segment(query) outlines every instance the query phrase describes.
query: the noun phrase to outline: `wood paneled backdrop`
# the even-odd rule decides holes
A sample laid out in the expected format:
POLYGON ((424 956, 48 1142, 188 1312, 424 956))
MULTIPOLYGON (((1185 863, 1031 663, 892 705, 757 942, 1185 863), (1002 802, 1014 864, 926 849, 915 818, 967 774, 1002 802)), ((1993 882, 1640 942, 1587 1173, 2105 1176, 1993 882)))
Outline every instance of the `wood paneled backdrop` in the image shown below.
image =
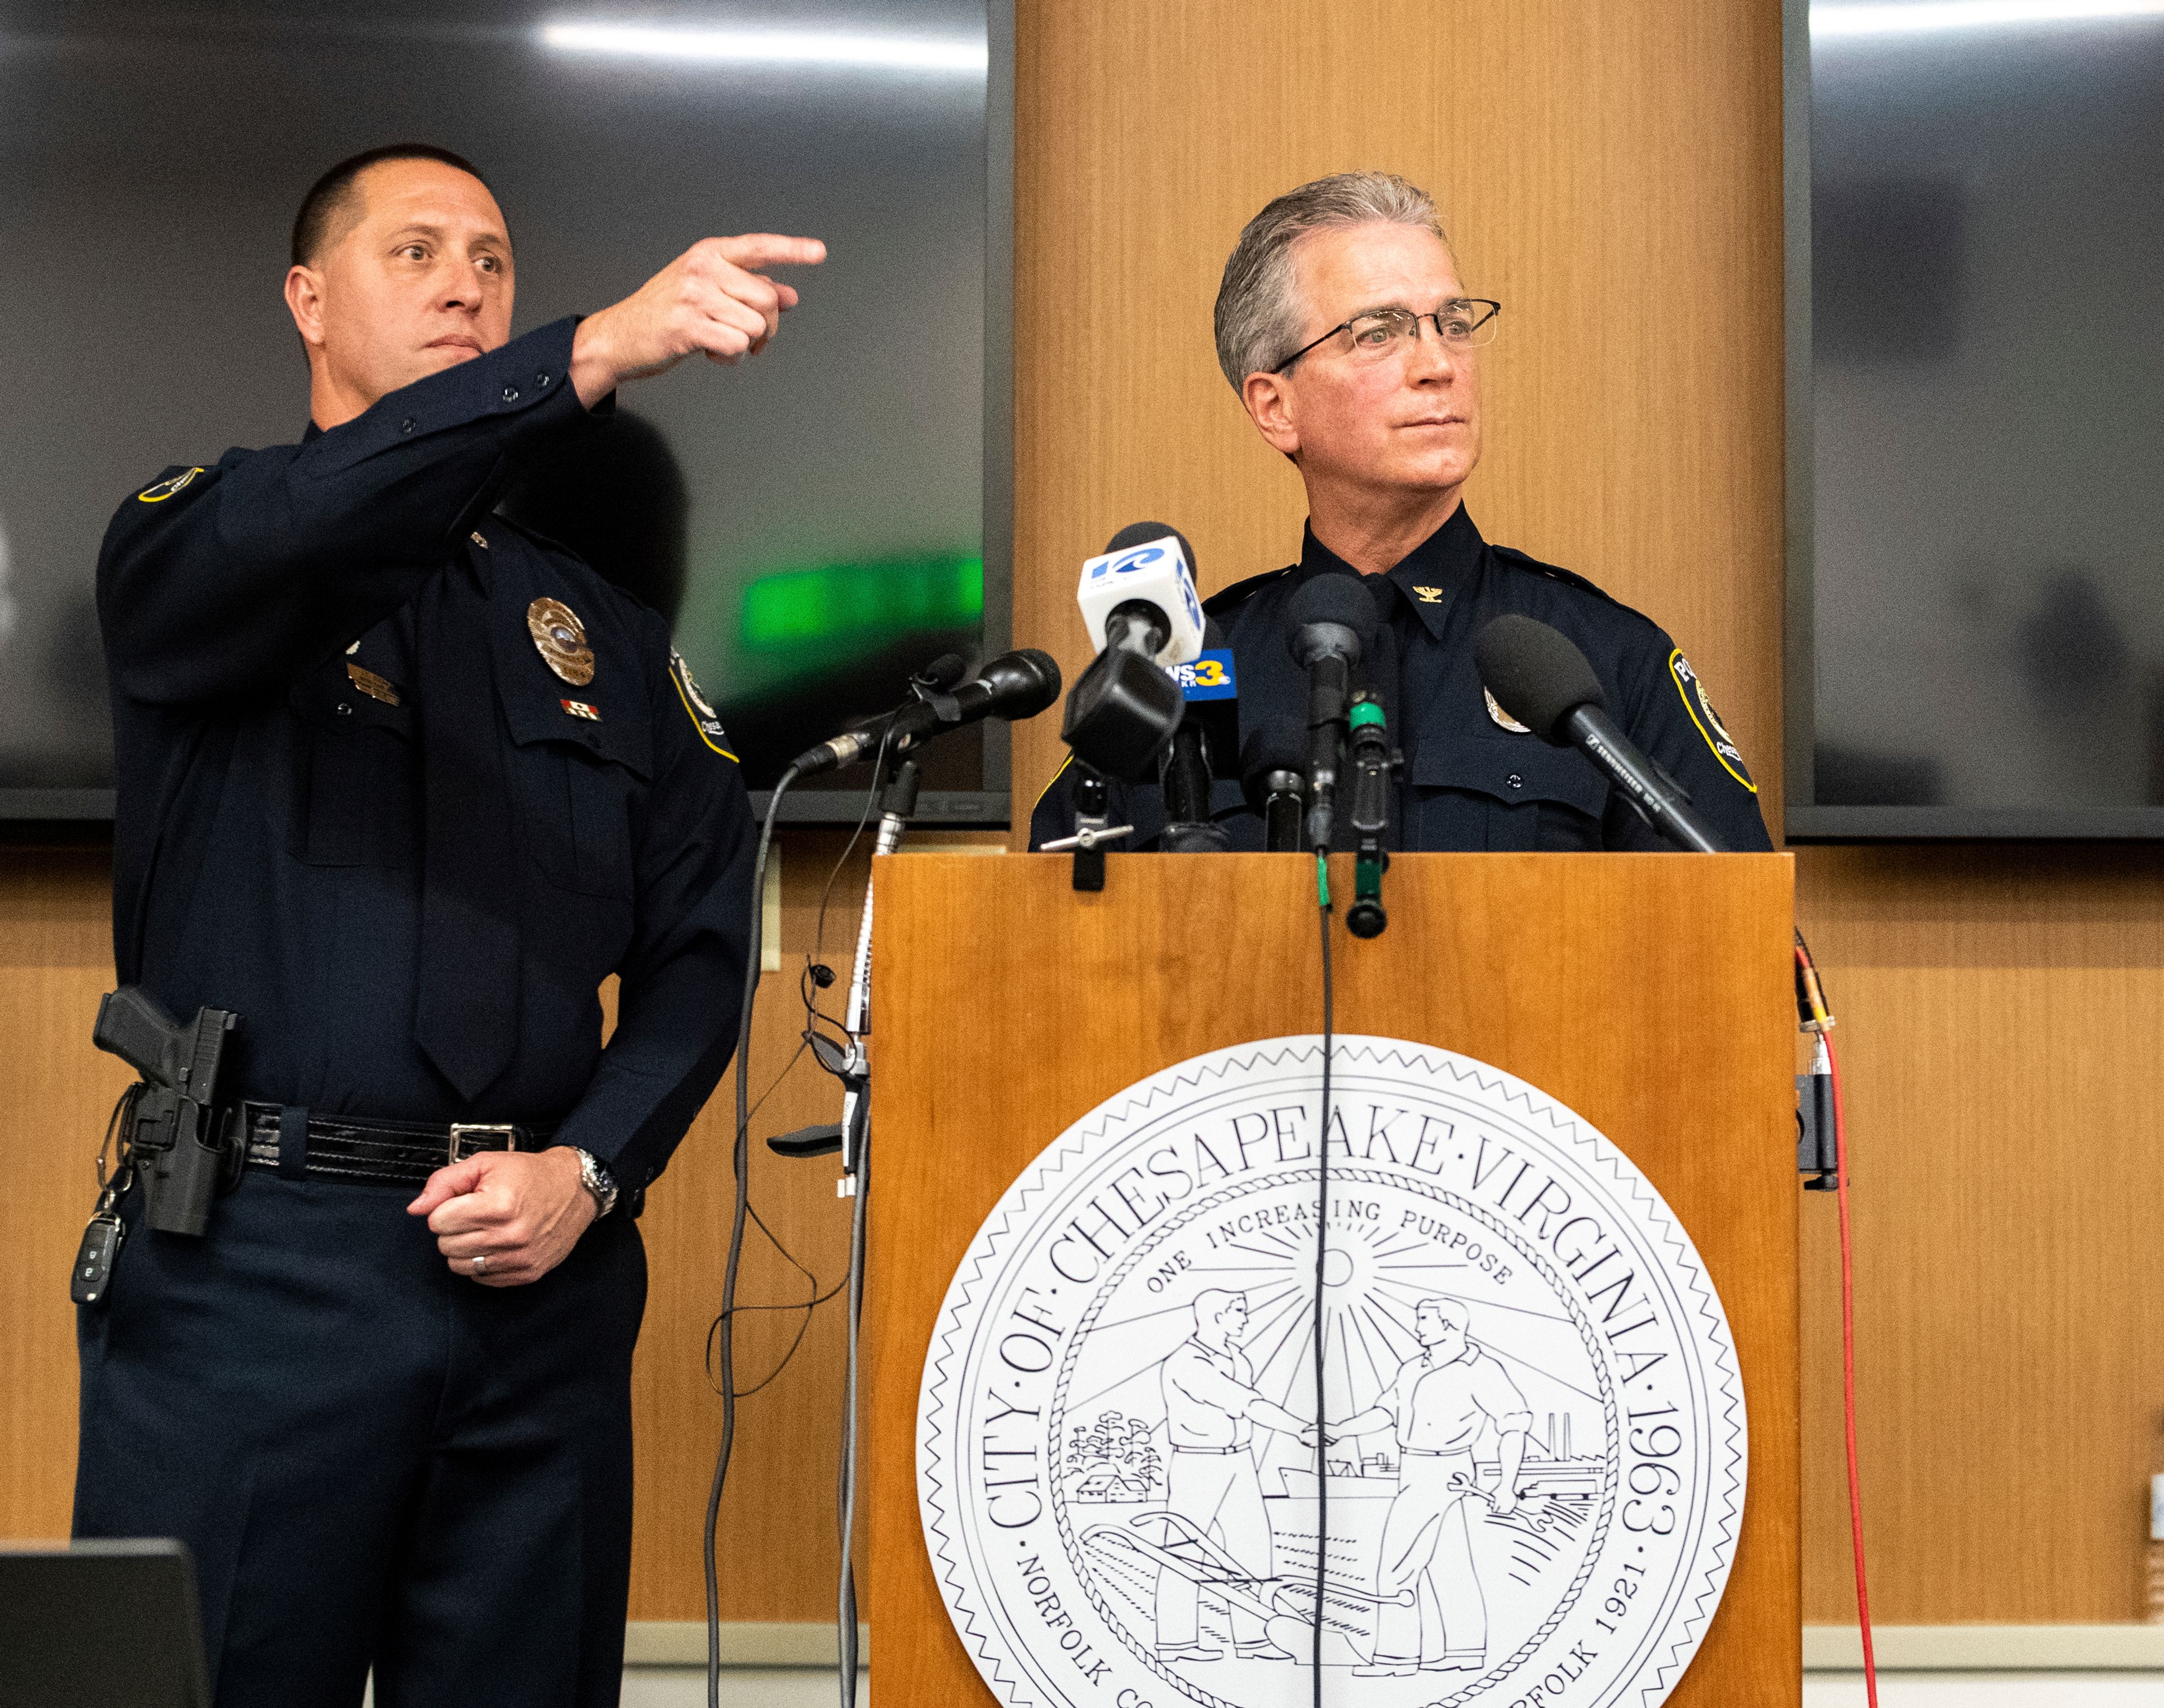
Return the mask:
MULTIPOLYGON (((1272 194, 1322 171, 1384 166, 1430 187, 1444 206, 1468 285, 1508 305, 1486 366, 1487 451, 1468 502, 1488 535, 1573 567, 1660 618, 1708 676, 1778 817, 1782 570, 1779 8, 1765 0, 1022 0, 1018 8, 1016 639, 1083 661, 1069 589, 1079 560, 1138 516, 1175 521, 1195 543, 1209 588, 1289 560, 1303 514, 1297 481, 1251 434, 1213 363, 1208 324, 1219 270, 1242 223, 1272 194)), ((2144 1483, 2164 1389, 2164 1290, 2157 1287, 2153 1206, 2164 1198, 2164 1112, 2151 1087, 2164 1017, 2164 855, 2147 848, 1806 849, 1799 902, 1840 1014, 1854 1132, 1865 1472, 1878 1616, 1893 1621, 2106 1621, 2136 1616, 2144 1483)), ((0 1117, 0 1536, 60 1534, 72 1474, 73 1358, 61 1278, 88 1206, 89 1155, 123 1072, 87 1043, 97 995, 111 980, 102 854, 17 849, 0 855, 0 1028, 13 1071, 0 1117)), ((700 1362, 727 1224, 726 1081, 646 1215, 655 1284, 638 1365, 639 1501, 633 1617, 698 1616, 698 1526, 718 1416, 700 1362)), ((838 1342, 830 1308, 781 1380, 749 1402, 722 1537, 727 1616, 813 1621, 830 1616, 838 1342)), ((1805 1611, 1815 1621, 1851 1616, 1840 1447, 1831 1204, 1799 1195, 1804 1259, 1805 1611)), ((762 1091, 796 1043, 795 982, 835 838, 790 838, 785 870, 785 973, 769 978, 752 1077, 762 1091)), ((844 1228, 830 1162, 784 1165, 759 1151, 754 1179, 769 1220, 825 1283, 837 1275, 844 1228)), ((827 1116, 826 1087, 800 1064, 755 1122, 761 1136, 827 1116)), ((1053 717, 1018 733, 1016 786, 1025 805, 1057 760, 1053 717)), ((780 1299, 802 1285, 769 1253, 754 1252, 747 1296, 780 1299)), ((748 1369, 777 1357, 794 1325, 780 1312, 747 1329, 748 1369)), ((829 954, 847 959, 862 857, 827 921, 829 954)))

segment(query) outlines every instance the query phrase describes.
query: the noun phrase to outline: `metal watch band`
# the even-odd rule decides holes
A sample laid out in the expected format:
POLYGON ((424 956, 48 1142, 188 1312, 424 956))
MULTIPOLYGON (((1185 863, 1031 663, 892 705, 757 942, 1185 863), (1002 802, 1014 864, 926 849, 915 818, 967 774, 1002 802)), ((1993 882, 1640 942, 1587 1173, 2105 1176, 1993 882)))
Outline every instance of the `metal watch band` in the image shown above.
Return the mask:
POLYGON ((609 1214, 617 1201, 619 1189, 612 1173, 590 1153, 581 1148, 573 1147, 580 1162, 582 1185, 593 1196, 596 1203, 596 1220, 609 1214))

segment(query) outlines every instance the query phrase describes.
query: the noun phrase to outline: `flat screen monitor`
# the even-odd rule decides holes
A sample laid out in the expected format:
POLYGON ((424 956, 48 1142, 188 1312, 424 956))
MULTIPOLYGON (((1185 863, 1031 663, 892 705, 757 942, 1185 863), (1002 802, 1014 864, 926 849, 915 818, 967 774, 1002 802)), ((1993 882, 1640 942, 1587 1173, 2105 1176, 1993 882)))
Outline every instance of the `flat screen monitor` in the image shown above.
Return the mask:
MULTIPOLYGON (((518 471, 501 507, 568 544, 672 618, 678 645, 721 714, 756 792, 802 749, 903 698, 911 670, 948 651, 974 661, 1007 645, 1011 518, 1011 8, 1007 0, 764 0, 638 9, 602 0, 258 0, 198 10, 115 0, 22 0, 0 22, 0 348, 10 401, 0 434, 0 816, 51 822, 111 817, 110 717, 92 596, 98 542, 115 507, 169 465, 213 462, 228 447, 292 443, 307 423, 307 365, 281 295, 293 214, 313 178, 338 159, 387 141, 428 140, 471 159, 490 179, 509 224, 518 264, 514 334, 620 299, 701 236, 766 230, 823 238, 829 260, 796 276, 805 297, 770 349, 738 367, 680 371, 624 388, 618 416, 593 438, 518 471)), ((994 723, 928 745, 920 816, 951 823, 1001 824, 1008 816, 1006 730, 994 723)), ((863 770, 801 787, 785 817, 855 818, 863 803, 863 770)))
POLYGON ((192 1564, 184 1544, 170 1539, 84 1541, 48 1548, 0 1546, 0 1703, 39 1708, 207 1708, 210 1701, 192 1564))
POLYGON ((1788 144, 1789 498, 1787 823, 1792 838, 2164 837, 2164 6, 1952 4, 1941 0, 1790 0, 1788 144))

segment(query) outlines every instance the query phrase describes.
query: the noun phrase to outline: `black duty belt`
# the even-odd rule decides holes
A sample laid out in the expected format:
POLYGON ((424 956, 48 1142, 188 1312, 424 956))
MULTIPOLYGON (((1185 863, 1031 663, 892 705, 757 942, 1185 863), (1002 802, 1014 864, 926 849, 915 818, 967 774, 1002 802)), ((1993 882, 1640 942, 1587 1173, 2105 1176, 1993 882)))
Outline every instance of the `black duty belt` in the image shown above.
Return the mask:
POLYGON ((421 1186, 435 1170, 472 1154, 490 1151, 537 1151, 549 1145, 556 1130, 553 1126, 466 1123, 434 1125, 319 1115, 301 1108, 250 1101, 239 1106, 246 1162, 249 1166, 274 1168, 290 1176, 324 1176, 421 1186))

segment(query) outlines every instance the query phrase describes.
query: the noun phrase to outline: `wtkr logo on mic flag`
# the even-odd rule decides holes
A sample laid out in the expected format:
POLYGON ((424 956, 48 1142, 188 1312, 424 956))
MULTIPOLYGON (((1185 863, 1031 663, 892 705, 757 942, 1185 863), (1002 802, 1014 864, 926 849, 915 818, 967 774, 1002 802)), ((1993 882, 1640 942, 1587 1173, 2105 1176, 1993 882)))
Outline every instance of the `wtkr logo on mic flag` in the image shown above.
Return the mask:
POLYGON ((1744 1402, 1725 1315, 1693 1244, 1647 1180, 1601 1134, 1528 1085, 1467 1057, 1392 1039, 1353 1036, 1335 1046, 1322 1332, 1328 1378, 1319 1432, 1313 1405, 1320 1038, 1286 1038, 1216 1052, 1164 1070, 1102 1105, 1046 1148, 988 1217, 950 1285, 922 1374, 918 1427, 919 1497, 928 1548, 954 1625, 992 1694, 1004 1704, 1289 1708, 1312 1700, 1321 1436, 1328 1495, 1321 1660, 1332 1697, 1374 1708, 1557 1704, 1558 1708, 1643 1708, 1665 1698, 1696 1652, 1727 1581, 1742 1508, 1746 1451, 1744 1402))

